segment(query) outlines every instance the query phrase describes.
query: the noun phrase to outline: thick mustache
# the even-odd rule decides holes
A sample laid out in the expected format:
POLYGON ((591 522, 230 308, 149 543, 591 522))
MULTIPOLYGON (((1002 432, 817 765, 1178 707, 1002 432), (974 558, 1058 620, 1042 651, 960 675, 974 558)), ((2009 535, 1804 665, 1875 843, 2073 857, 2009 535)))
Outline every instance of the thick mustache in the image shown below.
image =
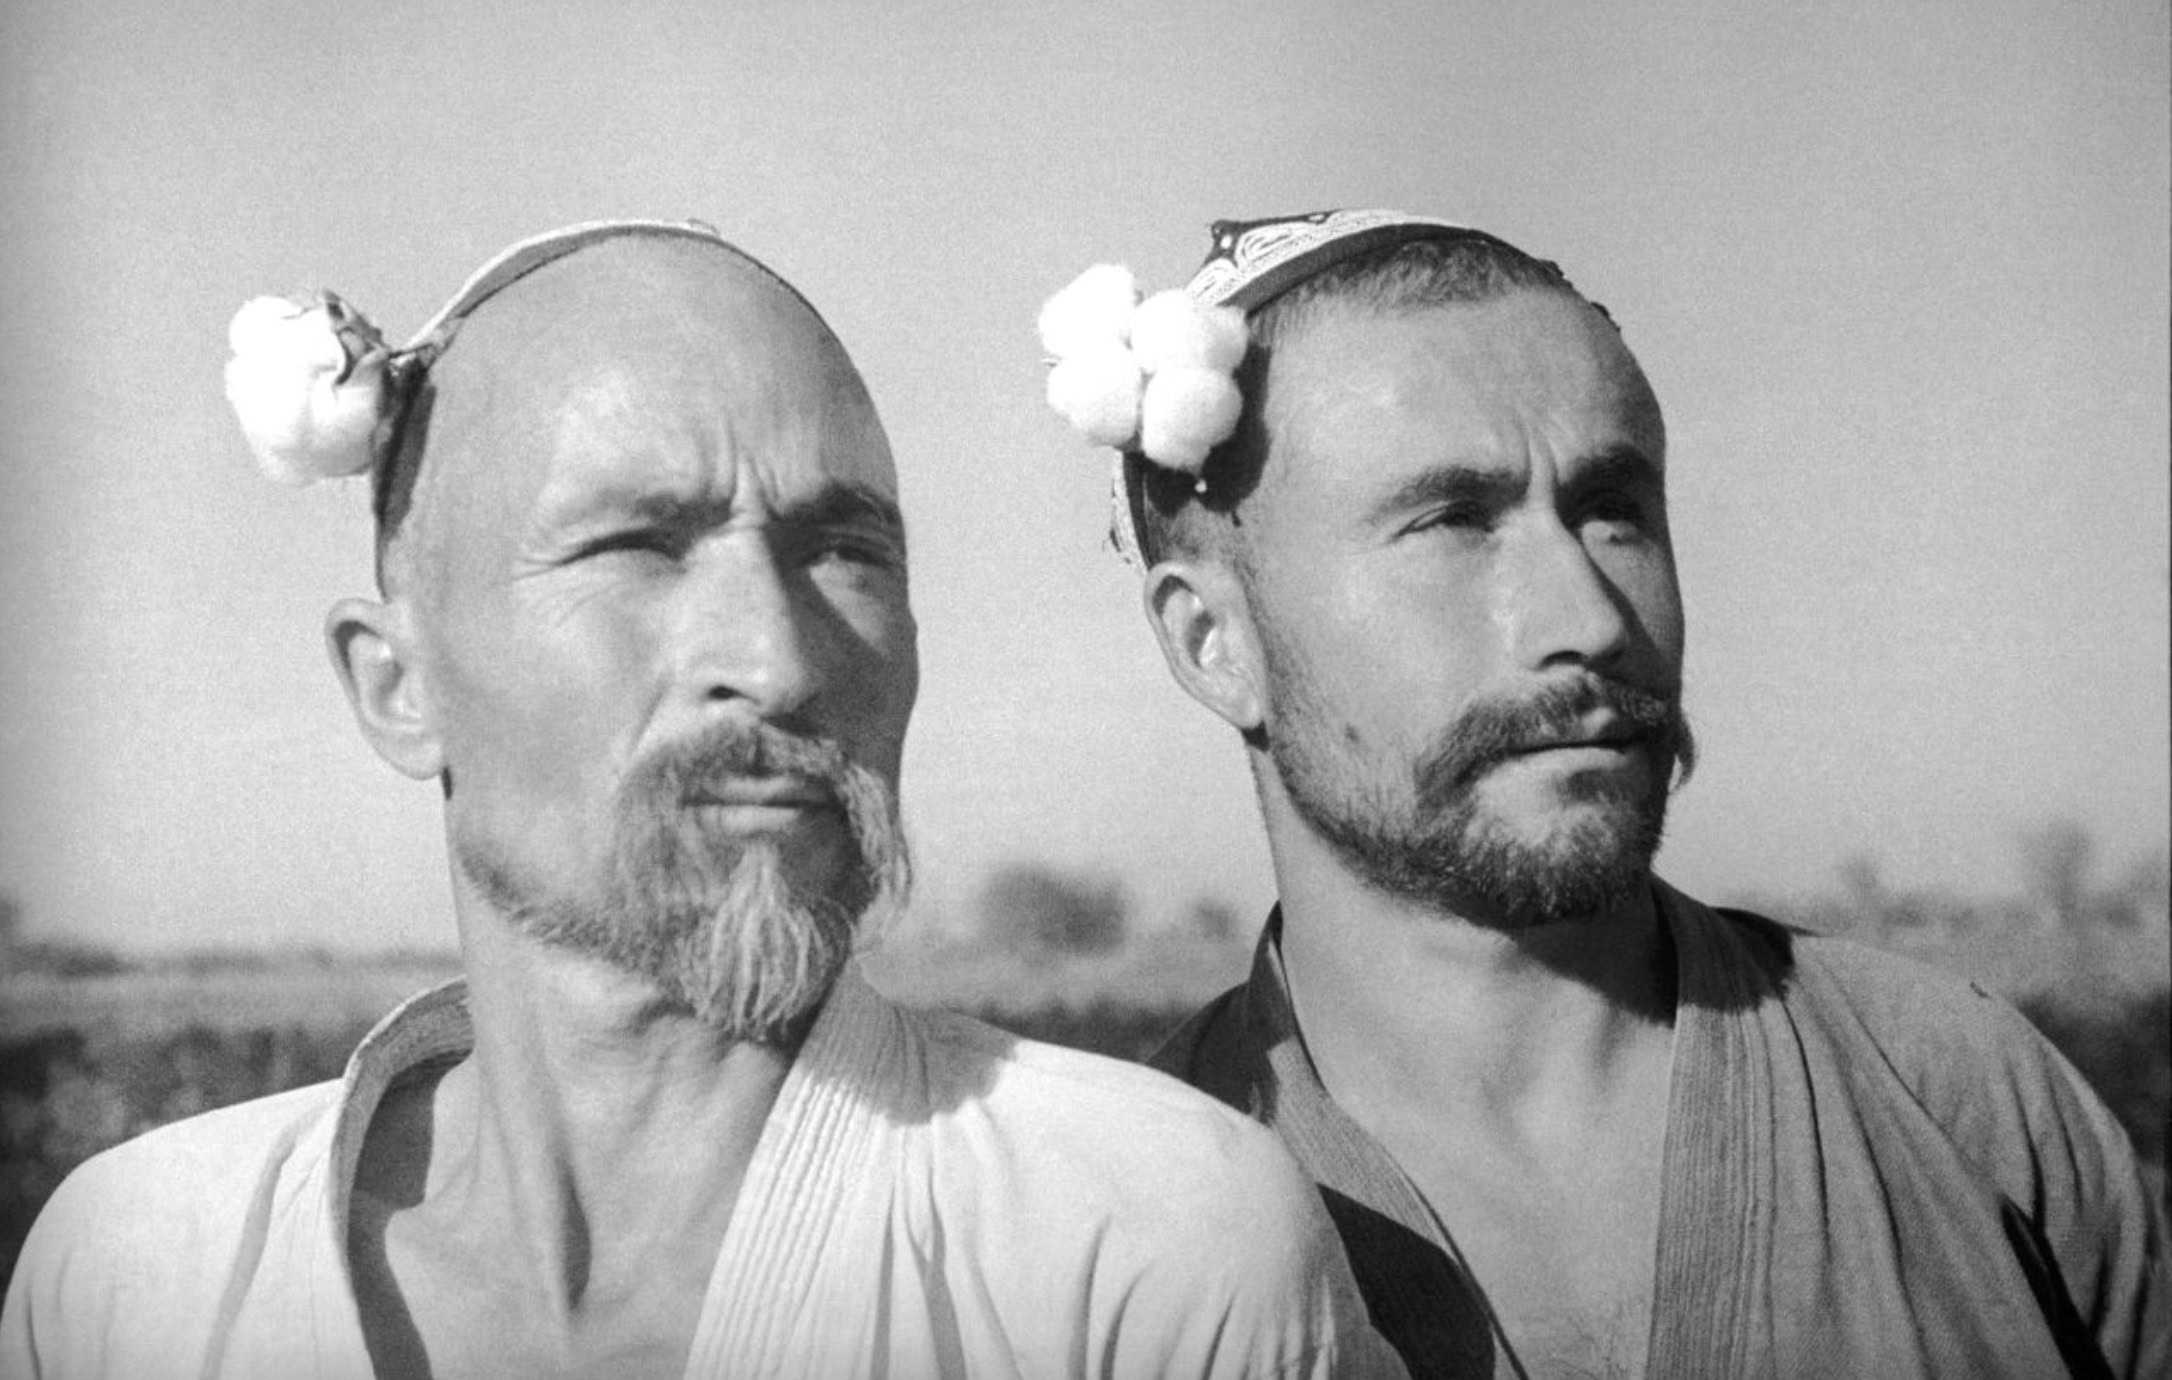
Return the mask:
POLYGON ((817 791, 839 815, 856 860, 831 894, 815 899, 851 918, 880 900, 887 915, 901 905, 910 885, 910 858, 900 831, 894 792, 888 778, 856 759, 836 740, 797 733, 768 723, 728 720, 654 749, 625 777, 618 792, 615 861, 620 886, 631 894, 657 897, 692 914, 715 898, 744 860, 741 844, 704 805, 782 803, 808 809, 817 791))
POLYGON ((1604 712, 1613 722, 1596 738, 1609 743, 1651 743, 1673 757, 1686 739, 1677 695, 1656 693, 1627 683, 1595 676, 1551 684, 1527 696, 1481 701, 1472 705, 1413 768, 1419 799, 1428 808, 1439 808, 1499 762, 1533 750, 1594 739, 1584 726, 1595 713, 1604 712))
POLYGON ((729 795, 746 785, 748 778, 780 778, 819 790, 833 802, 841 801, 850 761, 841 746, 828 739, 803 737, 767 724, 724 723, 658 750, 634 772, 628 788, 657 799, 690 804, 729 795))

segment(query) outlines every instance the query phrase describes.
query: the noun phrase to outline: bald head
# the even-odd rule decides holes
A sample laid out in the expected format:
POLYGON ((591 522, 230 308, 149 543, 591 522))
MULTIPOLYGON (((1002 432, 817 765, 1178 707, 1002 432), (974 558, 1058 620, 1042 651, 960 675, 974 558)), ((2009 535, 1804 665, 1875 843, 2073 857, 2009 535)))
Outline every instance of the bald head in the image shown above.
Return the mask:
POLYGON ((519 510, 524 479, 535 480, 560 449, 639 444, 630 430, 676 430, 681 465, 728 460, 735 449, 762 445, 817 465, 833 478, 895 499, 896 477, 884 435, 862 382, 840 343, 803 298, 761 265, 721 244, 689 237, 623 236, 592 244, 534 270, 488 299, 460 324, 454 343, 433 363, 380 500, 380 567, 388 592, 441 566, 460 518, 506 517, 519 510))
POLYGON ((708 1014, 754 1004, 796 1017, 827 990, 857 914, 902 880, 884 843, 918 673, 895 470, 867 392, 838 341, 790 287, 736 252, 695 236, 630 233, 584 244, 482 297, 429 368, 408 438, 421 460, 382 566, 386 599, 340 601, 326 624, 334 659, 367 738, 399 771, 442 787, 462 923, 578 951, 654 981, 667 998, 708 1014))

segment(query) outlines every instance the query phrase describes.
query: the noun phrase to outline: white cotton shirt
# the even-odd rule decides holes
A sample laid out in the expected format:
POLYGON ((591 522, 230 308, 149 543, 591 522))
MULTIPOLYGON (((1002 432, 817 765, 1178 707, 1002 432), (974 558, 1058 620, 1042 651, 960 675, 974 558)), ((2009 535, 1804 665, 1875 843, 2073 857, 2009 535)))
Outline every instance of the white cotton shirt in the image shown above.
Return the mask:
MULTIPOLYGON (((1174 1081, 1135 1066, 1015 1038, 964 1017, 897 1008, 849 971, 829 1001, 785 1080, 748 1169, 711 1276, 685 1373, 690 1377, 1018 1377, 1315 1377, 1403 1373, 1371 1328, 1314 1190, 1268 1132, 1174 1081)), ((12 1377, 360 1377, 372 1374, 343 1250, 355 1167, 371 1115, 394 1078, 423 1062, 465 1053, 472 1039, 462 983, 418 995, 386 1019, 357 1049, 343 1079, 213 1112, 147 1134, 88 1161, 57 1190, 29 1236, 0 1317, 0 1374, 12 1377)))

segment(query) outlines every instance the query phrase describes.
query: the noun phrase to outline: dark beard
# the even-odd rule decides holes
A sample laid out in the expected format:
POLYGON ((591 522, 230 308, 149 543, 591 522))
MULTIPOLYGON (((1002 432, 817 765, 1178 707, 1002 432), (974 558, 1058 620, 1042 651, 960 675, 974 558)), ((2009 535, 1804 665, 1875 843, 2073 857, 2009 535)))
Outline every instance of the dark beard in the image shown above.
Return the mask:
MULTIPOLYGON (((1466 711, 1412 766, 1407 796, 1379 784, 1346 786, 1347 770, 1285 724, 1270 745, 1277 769, 1297 813, 1360 875, 1382 891, 1444 907, 1511 929, 1599 915, 1634 897, 1645 882, 1662 837, 1671 776, 1687 781, 1695 758, 1689 727, 1677 701, 1594 675, 1552 685, 1524 699, 1481 701, 1466 711), (1574 735, 1583 716, 1602 706, 1636 728, 1638 750, 1650 761, 1649 784, 1642 789, 1609 776, 1572 777, 1561 786, 1569 805, 1584 807, 1575 823, 1536 843, 1491 826, 1482 816, 1477 791, 1484 774, 1525 747, 1574 735)), ((1308 705, 1311 697, 1299 687, 1295 700, 1308 705)))
POLYGON ((830 742, 803 739, 768 726, 728 724, 641 764, 620 786, 612 846, 602 877, 588 896, 568 895, 521 873, 490 841, 455 830, 455 860, 483 894, 523 935, 600 959, 655 984, 663 998, 731 1038, 769 1044, 788 1043, 825 998, 852 952, 863 916, 871 929, 902 909, 911 870, 891 787, 830 742), (787 774, 821 784, 837 800, 852 852, 838 877, 812 882, 795 875, 795 859, 773 839, 744 844, 708 831, 688 805, 710 783, 754 773, 787 774))

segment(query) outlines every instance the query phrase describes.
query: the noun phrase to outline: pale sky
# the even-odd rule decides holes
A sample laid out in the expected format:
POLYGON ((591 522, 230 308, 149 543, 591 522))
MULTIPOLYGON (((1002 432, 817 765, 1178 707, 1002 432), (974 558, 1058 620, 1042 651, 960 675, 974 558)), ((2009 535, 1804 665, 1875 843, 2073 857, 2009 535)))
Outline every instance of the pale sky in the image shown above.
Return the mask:
POLYGON ((1151 287, 1180 283, 1204 251, 1209 220, 1377 204, 1467 220, 1559 262, 1622 322, 1669 415, 1672 516, 1690 619, 1689 696, 1704 763, 1677 805, 1661 872, 1714 900, 1824 886, 1843 857, 1874 855, 1902 882, 2010 890, 2016 832, 2058 815, 2085 823, 2117 857, 2165 847, 2168 831, 2168 7, 2036 0, 1842 5, 1171 3, 293 4, 268 0, 10 0, 0 16, 0 778, 0 882, 42 932, 134 948, 246 943, 445 944, 451 933, 436 792, 380 765, 354 731, 319 642, 324 609, 369 585, 367 495, 354 483, 295 493, 257 478, 219 393, 226 319, 247 296, 332 287, 403 339, 492 251, 538 229, 608 215, 704 218, 803 288, 852 349, 888 422, 905 485, 924 673, 904 793, 930 918, 963 912, 992 866, 1030 858, 1119 877, 1149 924, 1212 896, 1259 913, 1273 893, 1238 744, 1169 682, 1138 612, 1135 583, 1102 544, 1105 463, 1042 408, 1038 302, 1092 261, 1127 261, 1151 287))

